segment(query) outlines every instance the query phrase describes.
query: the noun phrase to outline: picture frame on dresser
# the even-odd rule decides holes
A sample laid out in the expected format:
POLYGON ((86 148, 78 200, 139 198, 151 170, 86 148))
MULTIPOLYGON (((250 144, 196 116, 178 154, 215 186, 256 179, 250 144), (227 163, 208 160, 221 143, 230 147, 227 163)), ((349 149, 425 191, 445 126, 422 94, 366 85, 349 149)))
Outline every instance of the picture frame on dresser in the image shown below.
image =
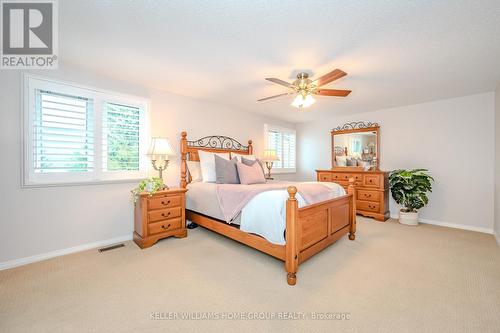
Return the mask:
POLYGON ((324 182, 335 182, 342 186, 346 189, 349 183, 349 179, 353 177, 357 200, 356 213, 363 216, 373 218, 378 221, 384 222, 390 217, 389 204, 389 191, 388 172, 380 170, 380 134, 381 130, 379 124, 372 122, 352 122, 334 128, 331 132, 332 148, 331 146, 332 162, 331 169, 316 169, 317 181, 324 182))

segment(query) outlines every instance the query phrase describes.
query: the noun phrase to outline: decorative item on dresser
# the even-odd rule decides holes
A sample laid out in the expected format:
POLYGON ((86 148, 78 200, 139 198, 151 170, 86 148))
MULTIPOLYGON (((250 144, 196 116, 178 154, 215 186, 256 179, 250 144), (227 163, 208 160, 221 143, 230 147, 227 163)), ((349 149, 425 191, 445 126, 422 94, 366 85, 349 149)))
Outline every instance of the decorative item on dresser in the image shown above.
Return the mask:
POLYGON ((135 208, 134 221, 135 231, 133 237, 134 241, 139 247, 144 248, 152 246, 160 239, 172 236, 179 238, 183 238, 187 236, 185 217, 185 193, 187 190, 183 188, 174 188, 160 191, 153 194, 146 192, 138 194, 138 198, 135 203, 135 208))
POLYGON ((380 127, 377 123, 367 122, 353 122, 339 126, 332 130, 332 146, 331 150, 332 156, 332 168, 328 170, 316 170, 317 174, 317 180, 324 182, 335 182, 347 188, 349 178, 354 178, 357 202, 357 214, 374 218, 378 221, 385 221, 390 217, 389 206, 389 195, 388 172, 379 170, 380 160, 380 127))
MULTIPOLYGON (((239 226, 199 212, 186 209, 186 216, 189 221, 197 223, 201 226, 263 252, 285 262, 285 269, 287 273, 287 284, 296 285, 296 274, 300 264, 347 234, 350 240, 355 240, 356 224, 356 202, 354 184, 355 180, 351 179, 346 194, 328 200, 305 206, 299 208, 296 197, 297 187, 289 186, 287 190, 285 232, 286 241, 284 245, 275 244, 258 235, 242 231, 239 226)), ((187 140, 187 132, 181 132, 181 187, 186 188, 191 181, 187 173, 187 161, 199 161, 199 151, 206 151, 214 153, 235 153, 239 155, 252 155, 252 141, 250 140, 248 146, 244 146, 235 140, 227 137, 215 136, 192 141, 187 140)))

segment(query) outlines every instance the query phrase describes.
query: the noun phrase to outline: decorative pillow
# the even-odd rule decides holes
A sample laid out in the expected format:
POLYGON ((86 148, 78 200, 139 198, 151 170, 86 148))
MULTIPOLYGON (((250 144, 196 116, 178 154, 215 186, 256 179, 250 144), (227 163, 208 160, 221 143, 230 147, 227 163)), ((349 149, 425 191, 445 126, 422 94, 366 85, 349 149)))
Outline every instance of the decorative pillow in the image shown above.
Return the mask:
POLYGON ((250 159, 245 158, 247 157, 242 157, 240 162, 248 166, 252 166, 256 163, 258 163, 259 164, 265 177, 265 174, 264 167, 261 161, 257 159, 254 160, 250 159))
POLYGON ((198 152, 200 161, 202 177, 202 181, 206 183, 216 182, 215 158, 215 154, 229 161, 229 153, 212 153, 200 150, 198 152))
POLYGON ((232 160, 227 160, 219 156, 215 155, 216 183, 221 184, 240 184, 237 167, 237 158, 233 158, 232 160))
POLYGON ((337 166, 342 167, 348 166, 347 165, 347 156, 336 156, 336 158, 337 166))
POLYGON ((256 156, 254 155, 250 155, 240 154, 232 152, 231 153, 231 158, 237 158, 237 161, 240 162, 241 162, 241 159, 244 158, 250 160, 256 160, 256 156))
POLYGON ((354 158, 348 158, 346 161, 346 166, 357 166, 357 160, 354 158))
POLYGON ((191 182, 200 182, 202 181, 202 177, 201 168, 200 162, 194 161, 186 161, 187 163, 187 167, 191 178, 191 182))
POLYGON ((242 163, 237 162, 237 166, 240 182, 240 183, 245 185, 256 184, 266 183, 266 181, 262 169, 258 163, 254 163, 252 166, 248 166, 242 163))

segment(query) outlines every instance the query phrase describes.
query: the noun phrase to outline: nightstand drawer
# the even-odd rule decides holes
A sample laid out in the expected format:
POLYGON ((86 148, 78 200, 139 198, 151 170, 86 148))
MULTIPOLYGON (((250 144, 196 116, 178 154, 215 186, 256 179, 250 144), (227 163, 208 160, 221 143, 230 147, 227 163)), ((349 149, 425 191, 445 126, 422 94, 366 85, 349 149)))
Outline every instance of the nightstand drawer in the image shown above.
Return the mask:
POLYGON ((157 209, 161 209, 173 207, 179 207, 181 204, 181 196, 163 196, 165 197, 152 198, 148 200, 149 208, 150 209, 152 210, 157 209))
POLYGON ((177 207, 173 208, 159 210, 148 212, 149 223, 151 223, 155 221, 163 220, 178 217, 182 216, 181 215, 181 209, 180 207, 177 207))
POLYGON ((182 224, 181 220, 182 219, 178 218, 176 219, 172 219, 154 223, 150 223, 148 226, 148 233, 149 235, 154 234, 165 232, 181 228, 182 224))

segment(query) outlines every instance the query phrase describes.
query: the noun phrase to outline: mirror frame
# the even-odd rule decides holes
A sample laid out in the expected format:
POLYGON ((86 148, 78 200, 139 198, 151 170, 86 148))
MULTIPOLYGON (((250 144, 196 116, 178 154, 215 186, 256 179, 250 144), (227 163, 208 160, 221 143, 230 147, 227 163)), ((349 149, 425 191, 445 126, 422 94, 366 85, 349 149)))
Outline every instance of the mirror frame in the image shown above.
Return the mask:
POLYGON ((331 131, 331 137, 332 143, 331 150, 332 162, 331 167, 332 169, 337 168, 344 170, 349 170, 347 169, 351 167, 338 167, 334 166, 335 158, 335 141, 334 139, 335 135, 355 133, 364 132, 376 132, 376 149, 377 159, 376 163, 375 170, 380 170, 380 128, 379 124, 370 122, 351 122, 335 128, 331 131))

